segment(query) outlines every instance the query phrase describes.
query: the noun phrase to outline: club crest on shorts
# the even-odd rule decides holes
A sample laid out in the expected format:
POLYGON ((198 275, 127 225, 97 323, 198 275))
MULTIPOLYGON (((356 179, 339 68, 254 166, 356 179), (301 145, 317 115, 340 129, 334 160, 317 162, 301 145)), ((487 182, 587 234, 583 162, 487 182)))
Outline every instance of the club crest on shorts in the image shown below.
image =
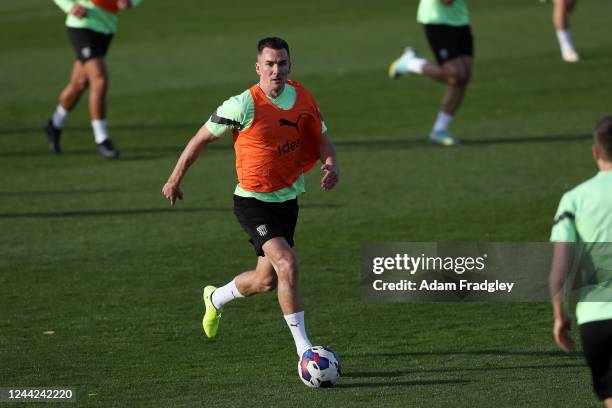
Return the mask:
POLYGON ((83 47, 81 50, 81 54, 83 58, 89 58, 91 55, 91 48, 89 47, 83 47))
POLYGON ((268 232, 267 225, 265 224, 263 224, 256 227, 256 229, 260 236, 264 237, 268 232))

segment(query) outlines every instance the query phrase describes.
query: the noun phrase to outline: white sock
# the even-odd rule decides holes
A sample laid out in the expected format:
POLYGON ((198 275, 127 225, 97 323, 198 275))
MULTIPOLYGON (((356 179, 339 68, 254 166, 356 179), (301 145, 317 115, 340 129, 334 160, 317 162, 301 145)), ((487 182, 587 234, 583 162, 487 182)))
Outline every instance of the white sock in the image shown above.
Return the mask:
POLYGON ((442 111, 440 111, 436 120, 433 127, 432 131, 435 132, 442 131, 446 131, 452 122, 453 116, 442 111))
POLYGON ((218 288, 212 293, 211 301, 216 308, 219 309, 223 307, 226 304, 235 299, 245 297, 239 291, 236 286, 235 279, 224 286, 218 288))
POLYGON ((304 318, 304 312, 302 311, 296 313, 284 316, 295 342, 296 350, 299 358, 302 354, 307 349, 312 347, 312 345, 306 334, 304 318))
POLYGON ((572 41, 571 35, 571 31, 569 29, 566 29, 562 30, 556 31, 557 38, 562 52, 569 51, 575 51, 572 41))
POLYGON ((63 128, 64 122, 68 114, 68 111, 59 104, 58 105, 52 116, 52 123, 55 128, 59 128, 59 129, 63 128))
POLYGON ((421 58, 415 57, 413 58, 412 58, 406 62, 406 69, 410 72, 421 74, 423 73, 423 68, 426 64, 428 60, 421 58))
POLYGON ((107 119, 99 119, 97 120, 93 120, 91 123, 93 130, 96 144, 104 143, 103 142, 110 138, 109 137, 107 127, 107 119))

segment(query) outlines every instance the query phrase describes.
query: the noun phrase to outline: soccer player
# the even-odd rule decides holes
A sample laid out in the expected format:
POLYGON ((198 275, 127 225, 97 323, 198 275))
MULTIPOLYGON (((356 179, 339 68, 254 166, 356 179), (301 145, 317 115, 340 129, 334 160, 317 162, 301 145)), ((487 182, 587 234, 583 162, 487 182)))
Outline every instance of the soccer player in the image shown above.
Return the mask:
POLYGON ((473 57, 473 39, 469 23, 469 17, 466 0, 420 0, 417 15, 417 21, 423 24, 426 36, 437 62, 433 62, 418 57, 413 49, 408 47, 402 55, 390 65, 388 72, 390 78, 396 78, 413 73, 425 75, 435 80, 445 83, 447 86, 437 118, 429 135, 430 142, 446 146, 458 144, 458 142, 448 130, 450 125, 462 102, 471 76, 473 57))
POLYGON ((280 307, 294 339, 298 356, 312 346, 305 329, 303 306, 298 285, 298 260, 292 248, 294 242, 293 237, 298 215, 297 197, 305 192, 304 175, 319 159, 323 164, 321 186, 325 191, 334 188, 340 178, 335 151, 329 138, 316 103, 308 91, 298 83, 287 79, 291 69, 289 45, 278 36, 259 40, 255 69, 260 81, 244 92, 225 101, 199 130, 186 146, 162 191, 172 204, 183 197, 180 184, 188 169, 208 144, 224 136, 233 135, 238 183, 234 192, 234 212, 240 224, 249 236, 257 257, 255 269, 240 273, 223 287, 205 286, 203 294, 205 309, 203 328, 207 337, 215 337, 223 307, 235 299, 277 289, 280 307))
POLYGON ((554 0, 552 19, 561 52, 562 59, 567 62, 573 63, 579 61, 579 56, 574 47, 569 26, 569 15, 573 10, 577 0, 554 0))
POLYGON ((114 146, 109 136, 106 115, 106 94, 108 86, 108 75, 104 59, 114 34, 117 30, 118 19, 117 15, 119 11, 138 5, 143 0, 53 0, 67 14, 66 23, 68 37, 76 55, 69 81, 62 91, 59 96, 59 102, 54 112, 44 125, 43 129, 47 136, 50 150, 56 154, 61 154, 60 139, 65 120, 69 113, 77 104, 83 93, 89 88, 89 110, 94 137, 98 154, 105 158, 115 158, 119 156, 119 152, 114 146))
POLYGON ((574 344, 569 334, 570 320, 564 309, 562 291, 573 256, 579 257, 581 266, 579 278, 580 290, 576 311, 576 315, 586 360, 591 370, 594 390, 599 399, 604 400, 607 408, 612 408, 612 207, 612 116, 606 116, 599 121, 595 127, 592 154, 599 170, 597 175, 564 194, 560 202, 555 218, 550 240, 555 243, 554 252, 549 280, 554 320, 553 332, 555 341, 562 350, 569 351, 573 348, 574 344))

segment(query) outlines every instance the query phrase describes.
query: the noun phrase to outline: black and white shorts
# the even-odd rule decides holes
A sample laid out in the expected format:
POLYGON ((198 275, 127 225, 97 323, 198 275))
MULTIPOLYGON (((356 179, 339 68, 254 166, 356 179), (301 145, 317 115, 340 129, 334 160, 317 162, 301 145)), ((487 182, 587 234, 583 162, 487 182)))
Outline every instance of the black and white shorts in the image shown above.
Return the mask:
POLYGON ((608 398, 612 398, 612 320, 606 320, 594 321, 579 325, 584 354, 591 371, 593 387, 595 393, 600 400, 604 400, 608 398))
POLYGON ((472 32, 469 25, 461 26, 454 26, 439 24, 426 24, 424 27, 427 39, 437 61, 440 65, 453 59, 463 56, 468 56, 473 57, 474 52, 472 32))
POLYGON ((249 197, 242 197, 234 195, 234 212, 241 226, 249 236, 249 240, 254 247, 257 256, 265 256, 262 247, 268 240, 277 237, 284 237, 288 244, 293 248, 294 242, 293 238, 297 222, 299 209, 297 198, 279 203, 262 201, 249 197))
POLYGON ((82 62, 97 58, 104 58, 110 45, 113 35, 100 33, 89 29, 67 27, 67 31, 68 37, 72 45, 77 58, 82 62))

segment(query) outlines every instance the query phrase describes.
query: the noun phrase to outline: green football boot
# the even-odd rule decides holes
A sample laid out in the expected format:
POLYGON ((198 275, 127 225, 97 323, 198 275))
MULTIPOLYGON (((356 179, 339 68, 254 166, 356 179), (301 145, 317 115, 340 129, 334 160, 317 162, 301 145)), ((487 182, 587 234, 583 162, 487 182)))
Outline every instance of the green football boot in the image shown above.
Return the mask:
POLYGON ((222 313, 222 309, 217 309, 213 304, 211 299, 213 293, 217 288, 213 286, 205 286, 203 293, 203 297, 205 308, 205 312, 202 323, 204 332, 208 338, 212 338, 216 336, 218 329, 219 323, 222 313))

